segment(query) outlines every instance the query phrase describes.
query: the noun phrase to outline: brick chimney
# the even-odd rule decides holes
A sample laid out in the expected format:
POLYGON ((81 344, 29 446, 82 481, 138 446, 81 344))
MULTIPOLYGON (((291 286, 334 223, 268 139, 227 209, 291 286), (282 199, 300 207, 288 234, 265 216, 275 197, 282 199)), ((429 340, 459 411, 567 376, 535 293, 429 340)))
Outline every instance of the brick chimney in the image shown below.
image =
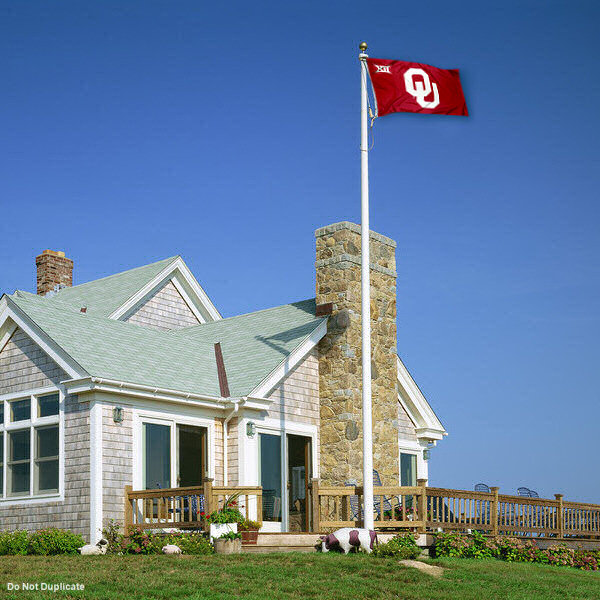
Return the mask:
POLYGON ((43 251, 40 255, 36 257, 37 275, 37 295, 44 295, 48 292, 54 291, 56 286, 65 287, 72 287, 73 261, 65 257, 65 253, 61 251, 53 251, 48 249, 43 251))
MULTIPOLYGON (((362 482, 361 283, 361 227, 353 223, 340 222, 316 230, 316 305, 329 303, 333 305, 327 333, 319 345, 320 433, 320 476, 325 485, 342 485, 348 481, 362 482)), ((395 241, 372 231, 370 237, 371 270, 372 386, 374 468, 378 470, 384 485, 399 485, 399 473, 396 322, 396 288, 395 241)))

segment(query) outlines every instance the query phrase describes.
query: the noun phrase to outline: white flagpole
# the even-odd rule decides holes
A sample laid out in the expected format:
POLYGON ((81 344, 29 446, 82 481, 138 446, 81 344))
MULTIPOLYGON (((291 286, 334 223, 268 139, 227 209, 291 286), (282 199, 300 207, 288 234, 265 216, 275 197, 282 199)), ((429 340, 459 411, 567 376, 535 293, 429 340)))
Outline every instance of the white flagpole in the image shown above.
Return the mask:
POLYGON ((362 338, 362 407, 363 429, 363 471, 364 527, 368 529, 374 529, 373 488, 372 424, 371 373, 370 280, 370 240, 368 166, 368 155, 367 70, 366 55, 367 44, 363 41, 359 47, 360 51, 359 58, 361 65, 361 218, 361 316, 362 338))

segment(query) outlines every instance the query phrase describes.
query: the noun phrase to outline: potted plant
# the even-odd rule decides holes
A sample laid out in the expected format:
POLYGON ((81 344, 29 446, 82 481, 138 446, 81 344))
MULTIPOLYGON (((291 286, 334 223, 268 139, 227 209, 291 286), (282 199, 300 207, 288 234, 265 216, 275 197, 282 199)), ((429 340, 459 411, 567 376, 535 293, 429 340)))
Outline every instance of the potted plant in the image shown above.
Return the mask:
POLYGON ((220 509, 211 513, 205 518, 210 525, 210 538, 211 542, 229 533, 237 533, 237 529, 238 523, 245 521, 244 517, 237 507, 236 495, 224 501, 224 506, 220 509))
POLYGON ((258 532, 262 525, 262 524, 256 521, 245 519, 244 521, 238 524, 238 530, 241 534, 242 544, 257 544, 258 532))
POLYGON ((214 540, 214 545, 215 553, 220 554, 228 554, 241 553, 242 544, 241 535, 240 533, 229 531, 214 540))

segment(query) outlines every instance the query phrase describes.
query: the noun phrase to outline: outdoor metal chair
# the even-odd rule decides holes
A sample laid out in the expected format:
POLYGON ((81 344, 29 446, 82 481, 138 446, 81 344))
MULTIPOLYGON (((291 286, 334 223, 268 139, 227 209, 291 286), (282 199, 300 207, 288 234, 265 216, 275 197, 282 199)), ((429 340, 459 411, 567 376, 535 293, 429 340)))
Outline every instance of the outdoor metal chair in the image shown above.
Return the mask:
MULTIPOLYGON (((373 468, 373 487, 383 487, 381 479, 379 474, 377 470, 373 468)), ((392 511, 391 497, 383 496, 383 508, 384 512, 388 511, 392 511)), ((380 509, 380 496, 374 498, 374 507, 379 517, 380 509)), ((401 504, 400 498, 396 497, 398 506, 401 504)))
MULTIPOLYGON (((485 500, 476 500, 476 511, 477 517, 481 520, 483 524, 490 524, 491 516, 491 506, 489 501, 485 500)), ((478 492, 487 493, 491 493, 491 490, 487 484, 479 483, 474 486, 474 491, 478 492)))
MULTIPOLYGON (((527 509, 527 514, 533 514, 533 525, 537 527, 541 521, 541 512, 540 507, 534 506, 527 509)), ((539 498, 539 494, 537 492, 526 487, 518 487, 517 492, 518 496, 523 497, 535 498, 539 498)), ((523 514, 521 515, 521 519, 525 520, 525 509, 523 509, 523 514)), ((531 535, 526 532, 523 532, 523 535, 531 535)))
MULTIPOLYGON (((351 520, 358 520, 359 516, 363 517, 363 512, 362 507, 359 506, 359 499, 357 495, 350 495, 349 499, 351 514, 351 520)), ((382 487, 382 484, 380 476, 377 470, 373 469, 373 487, 382 487)), ((381 498, 374 495, 374 511, 380 518, 381 510, 381 498)), ((383 510, 392 512, 392 505, 390 497, 384 496, 383 499, 383 510)), ((350 483, 346 483, 346 487, 351 487, 355 484, 350 483)), ((399 506, 400 504, 400 499, 397 498, 399 506)))

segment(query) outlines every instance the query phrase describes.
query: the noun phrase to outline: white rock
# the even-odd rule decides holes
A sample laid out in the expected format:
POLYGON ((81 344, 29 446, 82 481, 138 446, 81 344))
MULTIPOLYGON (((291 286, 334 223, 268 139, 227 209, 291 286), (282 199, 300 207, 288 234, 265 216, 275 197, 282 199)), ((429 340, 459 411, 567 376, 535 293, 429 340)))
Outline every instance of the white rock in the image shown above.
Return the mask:
POLYGON ((106 554, 108 543, 106 539, 102 538, 96 545, 89 544, 82 547, 77 550, 82 555, 102 555, 106 554))
POLYGON ((182 554, 182 550, 176 545, 170 544, 163 546, 162 551, 164 554, 171 555, 175 555, 182 554))

